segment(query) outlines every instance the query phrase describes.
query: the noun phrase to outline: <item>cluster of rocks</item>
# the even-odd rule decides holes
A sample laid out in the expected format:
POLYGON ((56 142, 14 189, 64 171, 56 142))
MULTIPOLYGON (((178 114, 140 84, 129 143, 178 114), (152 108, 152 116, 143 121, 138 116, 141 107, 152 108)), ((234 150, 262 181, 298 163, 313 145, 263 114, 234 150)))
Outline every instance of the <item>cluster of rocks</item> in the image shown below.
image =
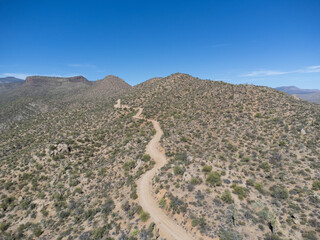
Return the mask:
POLYGON ((51 157, 55 156, 59 154, 69 153, 71 150, 71 149, 68 145, 63 143, 58 143, 60 144, 56 144, 49 147, 45 149, 45 151, 46 155, 51 157))

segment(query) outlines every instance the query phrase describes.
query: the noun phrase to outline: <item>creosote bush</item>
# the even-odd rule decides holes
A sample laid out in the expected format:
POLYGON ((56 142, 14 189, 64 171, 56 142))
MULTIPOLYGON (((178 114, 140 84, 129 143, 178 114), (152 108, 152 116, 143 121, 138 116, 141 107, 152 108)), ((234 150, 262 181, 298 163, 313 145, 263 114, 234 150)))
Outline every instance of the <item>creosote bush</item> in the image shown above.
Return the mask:
POLYGON ((215 186, 221 186, 222 184, 221 177, 220 179, 220 174, 216 171, 214 172, 210 172, 207 177, 206 179, 206 183, 210 186, 212 187, 215 186))

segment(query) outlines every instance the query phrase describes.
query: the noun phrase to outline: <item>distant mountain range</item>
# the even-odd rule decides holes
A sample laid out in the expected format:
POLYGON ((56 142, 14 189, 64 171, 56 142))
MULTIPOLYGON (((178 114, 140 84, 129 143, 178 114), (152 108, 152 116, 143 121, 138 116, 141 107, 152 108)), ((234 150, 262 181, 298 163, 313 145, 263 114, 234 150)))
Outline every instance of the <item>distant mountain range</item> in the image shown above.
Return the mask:
POLYGON ((293 86, 283 86, 281 87, 275 88, 275 89, 286 93, 290 95, 295 95, 301 99, 311 102, 317 103, 320 104, 320 90, 316 89, 301 89, 297 87, 293 86))
POLYGON ((2 95, 4 93, 9 92, 15 89, 24 84, 25 81, 23 79, 19 79, 14 77, 6 77, 4 78, 0 78, 0 94, 2 95))
POLYGON ((5 78, 0 78, 0 83, 11 83, 24 82, 24 80, 22 79, 17 78, 13 77, 3 77, 5 78))

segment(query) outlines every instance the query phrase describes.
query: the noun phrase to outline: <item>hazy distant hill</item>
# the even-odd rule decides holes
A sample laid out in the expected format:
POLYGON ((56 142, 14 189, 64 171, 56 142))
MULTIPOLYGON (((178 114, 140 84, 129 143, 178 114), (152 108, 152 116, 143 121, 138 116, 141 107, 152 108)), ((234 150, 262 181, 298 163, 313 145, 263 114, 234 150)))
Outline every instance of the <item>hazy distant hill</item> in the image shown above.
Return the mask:
POLYGON ((7 83, 20 82, 24 82, 24 81, 23 79, 19 79, 14 77, 3 77, 5 78, 0 78, 0 83, 7 83))
MULTIPOLYGON (((11 239, 41 238, 48 239, 155 239, 158 233, 158 228, 141 208, 138 201, 137 180, 154 166, 154 162, 144 151, 154 132, 151 122, 133 119, 136 111, 132 108, 124 109, 114 109, 115 100, 121 98, 123 104, 135 107, 143 107, 143 117, 159 121, 164 134, 160 141, 169 162, 156 174, 152 182, 152 189, 155 199, 155 204, 197 239, 296 239, 319 239, 320 169, 320 106, 300 100, 271 88, 248 85, 236 85, 196 78, 186 74, 177 73, 163 78, 154 78, 136 86, 132 87, 119 78, 111 76, 87 86, 84 90, 59 95, 55 98, 48 98, 39 94, 38 101, 54 107, 14 124, 0 134, 0 199, 1 227, 0 238, 11 239)), ((10 101, 0 111, 4 118, 8 117, 7 108, 22 114, 19 109, 12 108, 10 101)), ((36 84, 34 88, 43 89, 36 84)))
POLYGON ((295 95, 300 98, 307 101, 314 102, 320 104, 320 90, 316 89, 301 89, 294 86, 285 86, 276 88, 274 88, 280 91, 284 92, 291 95, 295 95))
POLYGON ((9 92, 15 89, 20 86, 25 82, 24 80, 13 77, 7 77, 3 78, 0 78, 0 95, 6 92, 9 92))
POLYGON ((291 95, 294 94, 307 94, 316 93, 320 93, 320 90, 316 89, 301 89, 297 87, 293 86, 282 86, 284 87, 280 87, 274 88, 280 91, 282 91, 287 93, 291 95))

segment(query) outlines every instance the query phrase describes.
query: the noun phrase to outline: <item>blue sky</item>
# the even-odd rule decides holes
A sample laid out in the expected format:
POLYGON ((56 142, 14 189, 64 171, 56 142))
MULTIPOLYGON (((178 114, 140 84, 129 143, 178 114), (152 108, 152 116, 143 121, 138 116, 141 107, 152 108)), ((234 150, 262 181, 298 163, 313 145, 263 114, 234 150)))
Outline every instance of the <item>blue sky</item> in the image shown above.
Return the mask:
POLYGON ((109 74, 117 75, 133 85, 156 76, 165 76, 177 72, 187 73, 205 79, 220 80, 232 83, 247 83, 271 86, 294 85, 304 88, 320 88, 320 0, 314 0, 210 0, 193 1, 157 0, 136 1, 130 0, 91 1, 71 0, 29 0, 0 0, 0 76, 13 75, 19 77, 30 75, 53 75, 62 76, 83 75, 90 80, 100 79, 109 74))

